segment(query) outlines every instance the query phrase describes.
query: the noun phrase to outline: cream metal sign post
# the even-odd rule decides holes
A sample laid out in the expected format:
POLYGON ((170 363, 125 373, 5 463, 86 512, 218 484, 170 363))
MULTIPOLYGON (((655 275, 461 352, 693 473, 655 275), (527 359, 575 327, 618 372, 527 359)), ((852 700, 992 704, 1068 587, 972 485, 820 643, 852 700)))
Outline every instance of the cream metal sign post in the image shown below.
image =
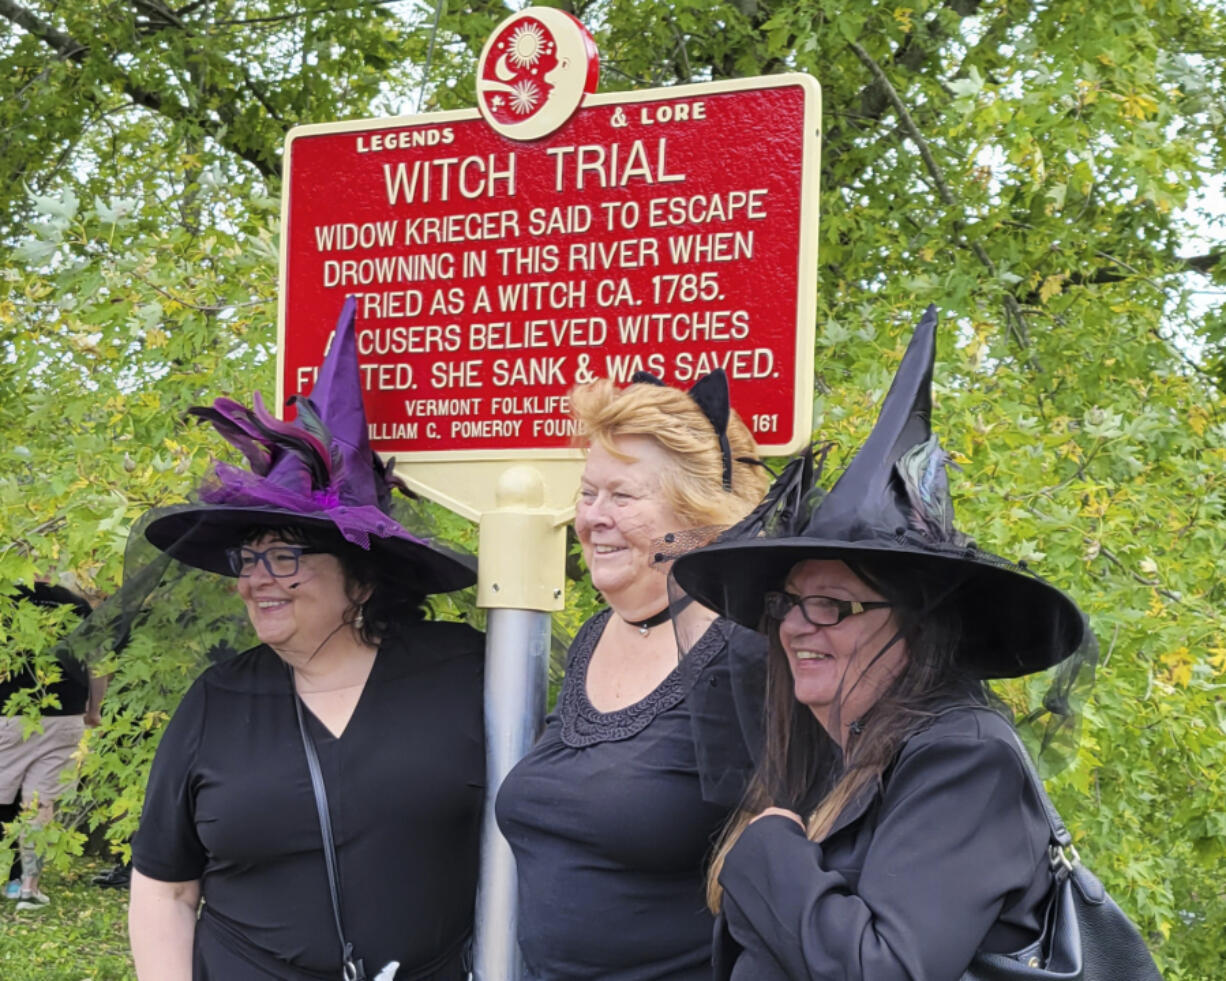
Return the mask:
POLYGON ((350 294, 358 300, 356 332, 372 446, 402 463, 399 473, 413 489, 480 525, 478 604, 488 611, 485 703, 489 792, 483 824, 474 972, 477 981, 516 981, 522 974, 515 937, 517 908, 513 858, 493 819, 493 798, 504 776, 538 737, 544 718, 551 612, 564 606, 565 525, 571 518, 582 462, 568 400, 572 386, 603 376, 625 383, 639 369, 684 388, 717 367, 726 370, 734 404, 767 455, 794 453, 810 439, 817 256, 820 90, 811 77, 795 74, 622 93, 595 94, 598 64, 594 43, 576 19, 553 8, 527 8, 496 27, 477 66, 477 109, 297 127, 285 147, 278 368, 279 400, 310 391, 337 310, 350 294))

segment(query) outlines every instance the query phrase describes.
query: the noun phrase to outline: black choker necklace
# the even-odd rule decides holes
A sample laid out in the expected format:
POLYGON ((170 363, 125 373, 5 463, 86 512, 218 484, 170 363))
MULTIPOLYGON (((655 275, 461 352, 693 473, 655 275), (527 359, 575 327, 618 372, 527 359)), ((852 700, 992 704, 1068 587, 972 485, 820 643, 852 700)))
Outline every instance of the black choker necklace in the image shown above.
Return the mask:
POLYGON ((672 611, 670 607, 666 606, 663 610, 643 620, 635 621, 623 618, 630 626, 637 627, 642 636, 646 636, 651 628, 667 622, 671 619, 672 611))

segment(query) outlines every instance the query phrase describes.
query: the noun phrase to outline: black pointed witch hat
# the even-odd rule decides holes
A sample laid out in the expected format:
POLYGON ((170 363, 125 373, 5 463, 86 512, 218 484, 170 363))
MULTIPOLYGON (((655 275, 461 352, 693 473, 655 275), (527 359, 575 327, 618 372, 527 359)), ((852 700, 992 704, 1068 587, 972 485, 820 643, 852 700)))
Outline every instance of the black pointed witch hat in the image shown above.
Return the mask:
POLYGON ((952 504, 945 469, 948 457, 931 431, 931 383, 935 352, 936 308, 930 306, 919 322, 869 437, 829 492, 823 496, 796 485, 814 472, 811 465, 790 466, 781 479, 791 484, 768 493, 764 509, 782 509, 772 516, 758 511, 710 545, 678 557, 671 572, 680 586, 701 603, 744 625, 757 628, 762 624, 764 592, 780 588, 793 565, 808 558, 828 558, 854 562, 857 557, 896 555, 918 574, 939 576, 951 585, 945 602, 957 604, 964 624, 958 659, 980 678, 1013 677, 1048 668, 1069 656, 1081 645, 1086 629, 1083 614, 1068 596, 1024 567, 984 551, 954 527, 952 504))

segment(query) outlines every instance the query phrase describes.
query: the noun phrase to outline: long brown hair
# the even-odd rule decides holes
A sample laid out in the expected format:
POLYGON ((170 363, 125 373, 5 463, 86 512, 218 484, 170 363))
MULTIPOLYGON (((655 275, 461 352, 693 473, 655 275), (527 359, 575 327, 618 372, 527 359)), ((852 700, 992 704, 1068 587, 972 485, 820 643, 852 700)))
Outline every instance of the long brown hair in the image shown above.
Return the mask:
MULTIPOLYGON (((904 556, 843 560, 853 573, 892 604, 897 633, 873 658, 874 663, 895 643, 905 643, 908 657, 886 691, 852 727, 844 752, 806 707, 795 700, 791 670, 779 638, 779 621, 767 619, 762 626, 769 639, 763 752, 739 810, 731 817, 717 842, 708 875, 707 898, 711 911, 720 912, 723 890, 718 880, 727 854, 752 819, 767 807, 780 806, 802 813, 808 839, 819 842, 826 836, 842 811, 870 785, 879 783, 904 742, 932 716, 932 703, 942 694, 975 684, 958 666, 956 655, 960 640, 960 619, 951 598, 959 583, 933 575, 931 568, 918 568, 904 556)), ((834 727, 842 724, 836 707, 834 727)), ((845 679, 853 688, 859 678, 845 679)))

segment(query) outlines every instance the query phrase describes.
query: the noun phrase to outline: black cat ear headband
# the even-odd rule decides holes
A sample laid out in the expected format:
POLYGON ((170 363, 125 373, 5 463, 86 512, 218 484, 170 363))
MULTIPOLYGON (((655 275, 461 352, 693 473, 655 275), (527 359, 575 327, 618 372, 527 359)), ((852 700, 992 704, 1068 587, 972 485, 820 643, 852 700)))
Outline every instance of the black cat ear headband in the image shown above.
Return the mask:
MULTIPOLYGON (((722 485, 725 491, 730 491, 732 486, 732 461, 730 444, 727 435, 727 428, 730 416, 730 403, 728 382, 724 370, 717 368, 694 384, 687 392, 689 396, 712 425, 718 437, 723 463, 722 485)), ((632 376, 631 383, 643 383, 667 388, 663 381, 651 373, 639 371, 632 376)))

